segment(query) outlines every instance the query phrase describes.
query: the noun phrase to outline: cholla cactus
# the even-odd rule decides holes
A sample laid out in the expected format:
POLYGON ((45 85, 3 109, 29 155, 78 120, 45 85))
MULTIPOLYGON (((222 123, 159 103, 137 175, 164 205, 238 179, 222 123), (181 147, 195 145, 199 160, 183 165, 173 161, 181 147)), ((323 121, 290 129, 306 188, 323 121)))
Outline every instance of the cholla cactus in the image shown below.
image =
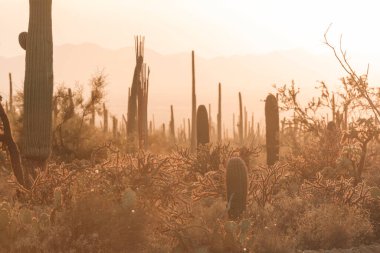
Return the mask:
POLYGON ((228 213, 230 218, 235 219, 239 217, 246 208, 246 204, 248 185, 247 169, 246 165, 242 159, 237 157, 229 159, 228 164, 227 163, 226 182, 227 193, 228 213))

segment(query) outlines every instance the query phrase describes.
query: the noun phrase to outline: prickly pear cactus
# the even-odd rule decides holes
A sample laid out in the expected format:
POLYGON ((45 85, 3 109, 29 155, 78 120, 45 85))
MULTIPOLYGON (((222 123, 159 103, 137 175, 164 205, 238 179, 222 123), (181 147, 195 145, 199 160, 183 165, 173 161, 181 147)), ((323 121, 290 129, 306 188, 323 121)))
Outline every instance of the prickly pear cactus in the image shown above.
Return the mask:
POLYGON ((277 100, 275 96, 271 94, 269 94, 266 99, 265 104, 265 109, 266 131, 266 139, 267 161, 267 165, 274 165, 279 159, 279 113, 277 100))
POLYGON ((210 141, 209 132, 209 128, 208 115, 206 107, 204 105, 200 105, 198 108, 197 113, 197 141, 198 145, 204 145, 209 143, 210 141))
POLYGON ((231 158, 228 162, 227 167, 226 178, 227 198, 228 208, 228 212, 230 219, 235 219, 239 217, 246 208, 247 190, 248 185, 247 178, 247 169, 246 165, 242 159, 237 157, 235 158, 231 158))

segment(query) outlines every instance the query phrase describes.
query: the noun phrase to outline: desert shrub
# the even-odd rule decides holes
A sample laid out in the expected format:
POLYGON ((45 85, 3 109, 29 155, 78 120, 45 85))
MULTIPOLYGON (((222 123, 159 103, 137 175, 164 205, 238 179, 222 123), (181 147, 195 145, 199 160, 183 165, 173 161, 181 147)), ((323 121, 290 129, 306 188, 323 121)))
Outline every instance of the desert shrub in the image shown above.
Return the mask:
POLYGON ((334 204, 328 203, 330 204, 323 204, 304 213, 298 221, 297 236, 297 240, 298 248, 305 249, 316 249, 347 248, 369 242, 373 235, 373 227, 370 221, 369 216, 363 209, 356 207, 351 207, 343 205, 334 204))
POLYGON ((122 205, 111 200, 109 197, 96 194, 89 194, 82 197, 75 202, 73 207, 63 213, 57 222, 58 231, 49 238, 47 244, 47 248, 53 252, 69 250, 92 252, 141 252, 145 247, 148 233, 145 229, 147 222, 147 217, 141 209, 137 207, 133 208, 130 207, 126 208, 122 205))
POLYGON ((288 253, 295 252, 295 240, 289 235, 283 233, 274 227, 267 227, 258 231, 257 230, 251 245, 252 252, 263 253, 288 253))

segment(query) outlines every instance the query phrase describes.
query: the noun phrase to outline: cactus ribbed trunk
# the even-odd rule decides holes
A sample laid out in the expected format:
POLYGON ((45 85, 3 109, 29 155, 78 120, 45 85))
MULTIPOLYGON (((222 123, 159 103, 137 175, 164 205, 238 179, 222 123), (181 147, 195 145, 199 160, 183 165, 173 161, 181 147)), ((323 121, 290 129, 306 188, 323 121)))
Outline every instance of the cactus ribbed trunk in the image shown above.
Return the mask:
POLYGON ((222 138, 222 131, 221 120, 222 116, 221 103, 221 83, 219 83, 218 92, 218 106, 217 123, 217 134, 218 142, 221 142, 222 138))
POLYGON ((95 95, 93 90, 91 93, 91 114, 90 125, 94 127, 95 127, 95 105, 94 103, 95 95))
POLYGON ((127 128, 127 152, 131 153, 132 152, 136 151, 138 133, 137 132, 138 122, 137 124, 138 116, 138 100, 137 102, 138 96, 139 88, 141 84, 141 73, 143 64, 144 44, 144 39, 139 37, 135 37, 136 57, 136 64, 133 77, 132 85, 130 90, 130 94, 128 103, 127 128))
POLYGON ((266 138, 267 160, 267 164, 272 165, 276 163, 279 159, 279 113, 278 104, 275 96, 271 94, 267 96, 265 103, 265 108, 266 130, 266 138))
POLYGON ((204 145, 209 143, 210 142, 209 127, 207 110, 205 106, 204 105, 200 105, 198 108, 197 113, 197 141, 198 145, 204 145))
POLYGON ((238 127, 239 141, 240 145, 243 145, 243 112, 242 97, 240 91, 239 94, 239 112, 240 110, 239 119, 238 127))
POLYGON ((236 121, 235 120, 235 115, 233 112, 233 136, 232 137, 235 142, 236 136, 236 132, 235 127, 236 123, 235 125, 236 121))
POLYGON ((194 51, 192 51, 192 120, 191 139, 191 151, 194 152, 196 151, 197 147, 197 120, 197 114, 196 101, 195 82, 195 66, 194 51))
POLYGON ((29 0, 30 6, 30 13, 26 47, 26 60, 24 90, 24 114, 23 131, 24 137, 23 150, 24 156, 30 160, 34 160, 41 165, 45 164, 51 153, 52 131, 52 108, 53 86, 53 49, 52 26, 52 0, 29 0))
POLYGON ((112 128, 113 136, 114 139, 118 138, 118 121, 116 117, 114 115, 113 119, 112 123, 113 122, 112 128))
POLYGON ((171 105, 171 117, 169 126, 169 130, 170 138, 172 142, 175 142, 175 131, 174 116, 173 105, 171 105))
POLYGON ((248 136, 248 115, 246 107, 244 107, 244 138, 247 138, 248 136))
POLYGON ((103 132, 106 133, 108 132, 108 110, 106 108, 105 104, 103 104, 103 123, 104 121, 103 128, 103 132))
POLYGON ((240 158, 234 157, 236 158, 232 158, 228 161, 226 175, 226 183, 227 197, 228 209, 229 219, 237 219, 242 213, 246 208, 246 204, 248 188, 248 183, 247 168, 245 162, 240 158))

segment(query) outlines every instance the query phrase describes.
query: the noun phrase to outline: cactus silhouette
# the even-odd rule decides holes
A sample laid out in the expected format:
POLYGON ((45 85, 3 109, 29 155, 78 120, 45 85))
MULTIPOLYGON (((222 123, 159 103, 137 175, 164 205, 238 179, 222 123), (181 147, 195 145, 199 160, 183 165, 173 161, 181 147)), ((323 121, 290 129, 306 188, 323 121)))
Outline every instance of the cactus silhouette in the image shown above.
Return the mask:
POLYGON ((173 141, 174 143, 175 139, 175 132, 174 117, 173 105, 171 105, 171 117, 169 127, 170 137, 172 142, 173 141))
POLYGON ((204 105, 200 105, 198 108, 197 113, 197 137, 197 141, 198 145, 204 145, 209 143, 210 142, 209 129, 208 116, 206 107, 204 105))
POLYGON ((197 118, 196 100, 195 83, 195 60, 194 51, 192 51, 192 116, 191 123, 192 121, 191 136, 191 151, 194 152, 196 151, 197 143, 197 118))
POLYGON ((22 49, 26 50, 27 46, 27 37, 28 33, 27 32, 23 32, 19 34, 19 43, 22 49))
POLYGON ((243 112, 242 97, 240 91, 239 93, 239 119, 238 126, 239 142, 241 146, 243 143, 243 112))
POLYGON ((29 0, 30 6, 29 26, 27 36, 23 32, 19 37, 20 45, 26 48, 26 59, 24 89, 24 102, 23 133, 24 137, 23 150, 24 155, 28 160, 37 162, 37 166, 44 168, 51 152, 52 128, 52 113, 53 81, 53 49, 52 26, 52 0, 29 0))
POLYGON ((103 104, 103 121, 104 123, 103 128, 103 132, 106 133, 108 132, 108 111, 104 103, 103 104))
POLYGON ((221 142, 222 138, 222 130, 221 121, 222 117, 221 102, 222 98, 221 100, 221 83, 219 83, 218 90, 218 106, 217 123, 217 134, 218 142, 221 142))
POLYGON ((135 37, 136 60, 136 64, 133 77, 132 85, 130 91, 129 99, 128 103, 127 126, 127 152, 134 152, 136 149, 136 140, 138 136, 137 129, 138 112, 137 103, 138 93, 141 86, 141 74, 143 65, 144 57, 144 37, 135 37))
POLYGON ((266 131, 266 140, 267 160, 267 164, 272 165, 276 163, 279 159, 279 113, 277 101, 275 95, 269 94, 266 99, 265 104, 265 109, 266 131))
POLYGON ((240 158, 236 157, 230 159, 227 164, 226 175, 226 182, 227 196, 228 210, 229 218, 234 219, 238 218, 246 208, 247 192, 248 185, 247 168, 245 162, 240 158))

